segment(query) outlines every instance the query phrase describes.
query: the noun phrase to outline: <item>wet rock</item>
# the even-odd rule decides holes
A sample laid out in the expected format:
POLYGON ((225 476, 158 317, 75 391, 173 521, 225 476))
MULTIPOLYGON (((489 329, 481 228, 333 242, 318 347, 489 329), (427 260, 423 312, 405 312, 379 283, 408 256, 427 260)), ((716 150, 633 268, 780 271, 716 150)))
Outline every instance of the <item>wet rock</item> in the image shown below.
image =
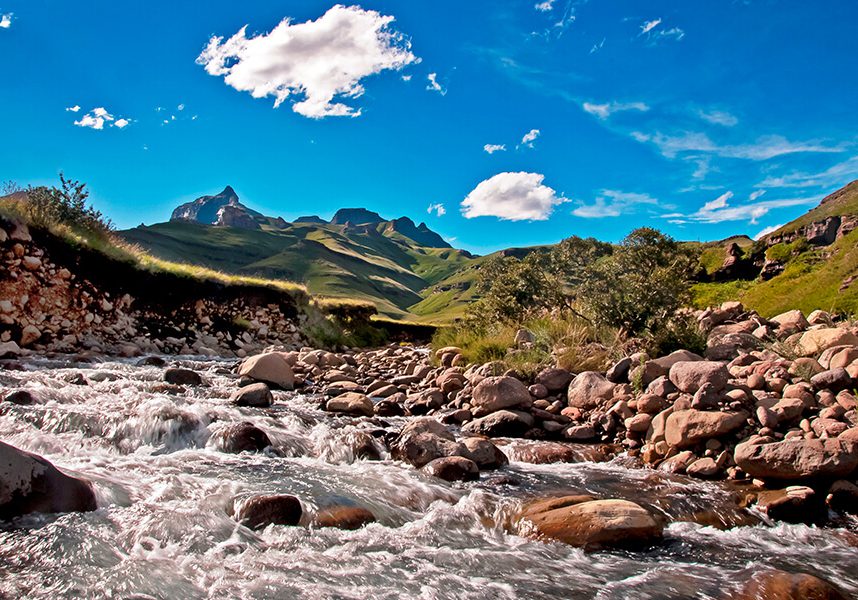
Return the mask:
POLYGON ((719 392, 725 389, 730 377, 729 372, 724 363, 709 361, 682 361, 675 364, 671 367, 669 375, 671 382, 682 392, 693 394, 705 384, 709 384, 714 392, 719 392))
POLYGON ((353 392, 347 392, 329 400, 326 404, 325 409, 329 412, 341 413, 356 416, 372 416, 374 413, 374 407, 372 402, 366 395, 353 392))
POLYGON ((791 486, 784 489, 762 491, 757 494, 756 506, 769 517, 776 520, 794 523, 805 523, 810 524, 823 521, 826 515, 826 508, 822 498, 811 488, 803 486, 791 486))
POLYGON ((24 451, 0 441, 0 519, 5 520, 36 512, 43 513, 55 513, 91 511, 97 509, 95 496, 91 484, 85 481, 65 474, 44 458, 24 451))
POLYGON ((32 405, 40 402, 37 396, 32 392, 28 390, 16 390, 6 395, 3 399, 3 401, 19 405, 32 405))
POLYGON ((468 450, 468 457, 475 462, 480 469, 496 469, 508 464, 509 461, 506 455, 493 443, 488 439, 476 437, 463 438, 462 442, 468 450))
POLYGON ((765 479, 797 480, 814 477, 840 478, 850 476, 858 467, 858 443, 839 439, 789 439, 785 441, 765 444, 749 441, 736 446, 733 458, 739 467, 750 476, 765 479))
POLYGON ((295 526, 299 524, 302 514, 301 502, 296 497, 288 495, 260 495, 248 499, 240 507, 236 515, 236 520, 250 529, 259 530, 271 525, 295 526))
POLYGON ((403 406, 398 402, 391 398, 390 398, 379 401, 374 407, 374 413, 378 416, 386 417, 395 416, 404 416, 406 412, 403 406))
POLYGON ((693 446, 700 442, 727 434, 739 428, 744 424, 747 414, 743 412, 702 411, 693 409, 673 411, 667 418, 665 426, 665 441, 671 446, 678 448, 685 448, 693 446))
POLYGON ((755 574, 739 593, 735 600, 848 600, 847 596, 832 584, 813 575, 800 573, 794 573, 773 569, 767 569, 762 572, 755 574))
POLYGON ((421 418, 408 423, 391 445, 391 453, 394 459, 407 462, 418 468, 438 458, 449 456, 468 456, 468 449, 464 444, 455 441, 453 436, 444 425, 431 418, 421 418))
POLYGON ((844 480, 835 481, 829 489, 826 498, 827 505, 834 511, 854 514, 858 514, 858 486, 854 483, 844 480))
POLYGON ((544 441, 531 441, 517 440, 514 444, 504 446, 510 454, 513 460, 533 464, 571 463, 586 462, 605 462, 611 459, 614 453, 612 448, 607 445, 582 444, 544 441))
POLYGON ((467 458, 459 456, 452 456, 434 459, 420 469, 435 477, 448 481, 472 481, 479 479, 479 468, 475 462, 467 458))
POLYGON ((576 376, 569 386, 567 394, 568 404, 571 407, 579 408, 583 410, 590 410, 596 408, 613 397, 613 393, 615 384, 611 383, 602 375, 598 373, 590 371, 585 371, 576 376))
POLYGON ((716 477, 721 474, 721 469, 715 460, 710 457, 705 457, 694 461, 687 466, 685 470, 687 475, 703 479, 711 479, 716 477))
POLYGON ((557 368, 546 368, 536 375, 535 382, 544 386, 551 395, 565 391, 567 387, 572 380, 573 376, 570 372, 565 369, 557 368))
POLYGON ((295 379, 294 373, 287 357, 282 352, 271 352, 258 355, 246 359, 240 364, 238 375, 248 377, 256 381, 265 383, 274 388, 290 391, 294 389, 295 379))
POLYGON ((381 454, 374 438, 368 433, 361 431, 356 431, 351 433, 347 437, 347 442, 351 446, 353 455, 358 460, 363 460, 376 461, 381 459, 381 454))
POLYGON ((522 382, 512 377, 504 376, 488 377, 482 380, 473 390, 472 407, 472 412, 477 418, 500 410, 517 408, 528 409, 532 404, 532 397, 522 382))
POLYGON ((221 430, 216 434, 215 445, 220 451, 228 453, 255 452, 259 452, 271 445, 271 441, 266 433, 251 423, 247 422, 242 422, 230 425, 221 430))
POLYGON ((356 530, 368 524, 377 521, 372 512, 364 508, 352 506, 334 506, 322 509, 314 517, 312 524, 317 527, 331 527, 346 530, 356 530))
POLYGON ((230 401, 234 406, 251 407, 270 407, 273 403, 273 395, 269 387, 264 383, 255 383, 241 388, 232 394, 230 401))
POLYGON ((585 496, 571 496, 567 497, 534 503, 524 509, 520 520, 531 525, 538 536, 553 539, 589 550, 611 547, 624 547, 650 544, 661 540, 663 527, 646 509, 630 501, 616 499, 594 500, 585 496))
POLYGON ((193 370, 181 368, 170 368, 165 371, 164 376, 164 382, 174 385, 189 385, 194 386, 201 385, 203 381, 201 376, 193 370))
POLYGON ((166 365, 166 361, 164 358, 157 356, 149 356, 141 359, 137 362, 137 366, 140 367, 150 366, 161 367, 166 365))
POLYGON ((521 437, 534 426, 534 419, 530 414, 518 411, 500 410, 484 417, 473 420, 463 426, 462 431, 467 433, 492 437, 521 437))

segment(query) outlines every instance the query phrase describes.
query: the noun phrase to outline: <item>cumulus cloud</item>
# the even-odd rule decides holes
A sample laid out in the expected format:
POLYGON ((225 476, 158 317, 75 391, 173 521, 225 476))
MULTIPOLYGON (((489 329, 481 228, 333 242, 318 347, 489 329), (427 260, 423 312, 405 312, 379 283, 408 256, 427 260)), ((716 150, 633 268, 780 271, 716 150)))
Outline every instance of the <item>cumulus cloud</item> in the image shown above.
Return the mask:
POLYGON ((517 221, 530 220, 547 220, 556 206, 568 200, 559 195, 551 188, 543 184, 544 175, 535 173, 519 172, 503 172, 483 181, 461 202, 462 215, 467 219, 483 216, 493 216, 503 220, 517 221))
POLYGON ((434 91, 440 93, 442 96, 446 95, 447 91, 437 80, 437 73, 432 72, 427 76, 428 82, 426 89, 430 91, 434 91))
POLYGON ((521 140, 520 145, 529 148, 533 148, 535 140, 541 135, 541 131, 538 129, 532 129, 524 135, 521 140))
POLYGON ((8 13, 0 15, 0 28, 5 29, 9 29, 12 23, 13 13, 8 13))
POLYGON ((65 108, 66 113, 67 112, 71 112, 76 113, 80 111, 81 107, 78 105, 73 105, 75 106, 65 108))
POLYGON ((641 102, 632 102, 628 103, 612 102, 602 104, 598 104, 587 102, 582 103, 583 110, 588 113, 594 115, 600 119, 605 120, 613 114, 618 112, 627 111, 636 111, 645 112, 649 110, 649 106, 641 102))
POLYGON ((444 204, 440 203, 436 203, 434 204, 430 204, 427 210, 428 213, 431 214, 433 213, 440 217, 446 214, 446 210, 444 204))
MULTIPOLYGON (((75 126, 97 130, 103 130, 106 125, 122 129, 128 126, 131 121, 126 118, 120 118, 118 119, 103 107, 97 107, 84 114, 79 120, 73 121, 75 126)), ((81 107, 75 106, 65 110, 77 113, 81 107)))
POLYGON ((506 146, 503 144, 486 144, 483 148, 486 153, 491 154, 502 151, 506 151, 506 146))
POLYGON ((659 205, 658 199, 644 193, 633 193, 614 190, 602 190, 600 194, 592 204, 581 203, 572 211, 573 215, 583 218, 595 218, 616 217, 632 213, 641 205, 659 205))
POLYGON ((411 51, 410 41, 390 27, 395 18, 355 6, 336 5, 316 20, 295 24, 287 17, 270 32, 248 37, 246 25, 226 41, 223 37, 213 37, 196 61, 211 75, 224 77, 224 82, 237 90, 249 92, 254 98, 275 97, 275 108, 291 97, 301 99, 292 105, 294 112, 310 118, 322 118, 332 116, 360 116, 361 110, 337 100, 344 98, 358 98, 364 93, 362 79, 386 70, 398 70, 419 60, 411 51))
POLYGON ((706 111, 701 109, 697 111, 697 114, 700 118, 709 123, 729 127, 735 126, 738 122, 738 118, 728 112, 716 110, 706 111))
POLYGON ((718 223, 732 221, 747 221, 751 224, 757 224, 758 220, 774 209, 815 204, 819 200, 815 198, 792 198, 771 200, 751 203, 735 206, 730 206, 730 201, 734 196, 732 192, 727 192, 717 198, 706 203, 694 213, 687 215, 676 213, 662 215, 673 223, 701 222, 706 223, 718 223))
POLYGON ((759 137, 754 143, 731 145, 720 145, 711 140, 705 133, 687 132, 680 135, 673 136, 660 133, 650 134, 639 132, 632 132, 632 137, 639 142, 654 144, 666 158, 676 158, 679 154, 690 153, 707 153, 722 157, 762 161, 779 156, 796 153, 825 153, 840 152, 844 149, 839 146, 827 146, 817 142, 793 142, 780 135, 770 135, 759 137))

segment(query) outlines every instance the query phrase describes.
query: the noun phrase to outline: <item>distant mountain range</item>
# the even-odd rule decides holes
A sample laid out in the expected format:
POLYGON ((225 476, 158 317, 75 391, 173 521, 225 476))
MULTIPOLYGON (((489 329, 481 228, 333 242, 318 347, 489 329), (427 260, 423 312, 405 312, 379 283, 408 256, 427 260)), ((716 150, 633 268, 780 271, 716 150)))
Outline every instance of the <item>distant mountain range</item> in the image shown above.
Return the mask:
MULTIPOLYGON (((461 315, 468 304, 476 299, 474 285, 480 265, 487 259, 454 248, 437 233, 405 216, 390 220, 364 208, 340 208, 329 222, 317 216, 304 216, 290 223, 279 217, 268 217, 243 205, 235 191, 228 185, 221 193, 200 198, 175 208, 170 221, 120 232, 122 237, 165 259, 193 263, 233 273, 285 279, 305 284, 312 295, 340 298, 351 298, 373 302, 384 316, 443 323, 461 315)), ((698 297, 702 303, 740 298, 763 314, 776 314, 781 307, 816 308, 858 311, 858 217, 858 180, 825 198, 819 206, 756 242, 744 236, 703 244, 698 297)), ((522 257, 534 248, 513 248, 497 253, 522 257)))

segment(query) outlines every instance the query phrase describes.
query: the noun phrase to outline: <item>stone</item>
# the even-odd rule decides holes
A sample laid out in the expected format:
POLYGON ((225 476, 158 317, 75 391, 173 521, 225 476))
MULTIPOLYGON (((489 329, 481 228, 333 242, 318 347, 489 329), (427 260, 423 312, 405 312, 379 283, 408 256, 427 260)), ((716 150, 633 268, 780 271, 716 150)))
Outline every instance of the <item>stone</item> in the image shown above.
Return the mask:
POLYGON ((13 341, 7 342, 0 342, 0 358, 11 357, 16 357, 21 355, 22 351, 20 347, 17 343, 13 341))
POLYGON ((552 539, 589 550, 605 548, 646 545, 659 541, 662 537, 663 526, 646 509, 630 501, 617 499, 595 500, 579 496, 571 496, 552 500, 533 503, 525 508, 520 518, 526 529, 531 529, 539 537, 552 539))
POLYGON ((710 457, 705 457, 696 460, 689 464, 685 470, 687 475, 694 477, 705 479, 710 479, 716 477, 720 474, 721 470, 720 468, 714 459, 710 457))
POLYGON ((633 363, 631 357, 625 357, 618 361, 611 366, 606 373, 606 379, 611 382, 616 384, 628 382, 631 369, 633 363))
POLYGON ((741 412, 702 411, 693 409, 673 411, 667 418, 665 426, 665 440, 670 446, 678 448, 687 448, 695 445, 700 442, 728 434, 743 426, 748 414, 741 412))
POLYGON ((593 440, 597 437, 597 434, 594 426, 589 424, 585 424, 581 425, 576 425, 568 427, 563 431, 563 436, 568 439, 581 442, 593 440))
POLYGON ((231 395, 230 401, 234 406, 251 407, 270 407, 273 403, 273 395, 267 384, 263 383, 256 383, 242 387, 231 395))
POLYGON ((3 401, 18 405, 32 405, 40 402, 37 396, 29 390, 17 390, 10 393, 3 398, 3 401))
POLYGON ((787 336, 795 333, 802 332, 809 328, 810 324, 800 310, 792 310, 775 316, 769 320, 777 325, 777 333, 782 336, 787 336))
POLYGON ((450 456, 435 459, 424 465, 421 469, 430 475, 448 481, 473 481, 479 479, 479 468, 475 462, 467 458, 459 456, 450 456))
POLYGON ((419 468, 437 458, 449 456, 468 456, 468 448, 463 444, 456 441, 453 436, 443 424, 431 418, 426 417, 417 419, 407 424, 390 446, 391 454, 394 459, 403 461, 419 468))
POLYGON ((228 453, 255 452, 259 452, 271 445, 271 441, 266 433, 249 422, 239 422, 241 423, 232 424, 219 431, 215 437, 215 445, 220 451, 228 453))
POLYGON ((536 374, 535 383, 543 385, 547 389, 550 394, 555 394, 564 392, 572 380, 573 376, 568 370, 560 368, 547 368, 536 374))
POLYGON ((829 328, 812 329, 807 331, 802 334, 796 345, 796 349, 799 354, 803 356, 814 356, 819 354, 829 348, 837 346, 854 346, 858 345, 858 336, 845 329, 827 327, 829 328))
POLYGON ((826 498, 827 505, 834 511, 853 514, 858 514, 858 486, 854 483, 844 480, 838 480, 832 484, 828 491, 826 498))
POLYGON ((290 391, 294 389, 295 379, 294 372, 286 356, 279 352, 271 352, 253 356, 244 360, 239 367, 238 374, 243 377, 248 377, 256 381, 265 383, 274 388, 290 391))
POLYGON ((730 377, 726 365, 720 362, 708 361, 681 361, 672 366, 669 374, 670 380, 681 392, 693 394, 702 386, 707 383, 711 385, 714 392, 720 392, 725 389, 730 377))
POLYGON ((637 411, 645 413, 655 415, 667 408, 669 404, 663 397, 652 394, 645 394, 637 399, 637 411))
POLYGON ((811 379, 811 384, 818 390, 827 389, 835 393, 853 388, 853 379, 845 368, 834 368, 814 375, 811 379))
POLYGON ((193 370, 181 368, 170 368, 165 371, 163 379, 167 383, 174 385, 190 385, 194 386, 201 385, 203 381, 201 376, 193 370))
POLYGON ((761 341, 751 333, 733 333, 709 337, 707 341, 707 347, 704 354, 707 359, 713 361, 727 361, 732 360, 738 356, 741 352, 749 352, 761 349, 763 345, 761 341))
POLYGON ((692 408, 703 410, 717 408, 722 395, 718 392, 713 384, 709 382, 704 382, 694 394, 691 403, 692 408))
POLYGON ((441 408, 444 404, 444 395, 440 388, 433 387, 419 391, 418 393, 408 396, 404 404, 405 408, 413 415, 425 415, 431 411, 441 408))
POLYGON ((31 513, 56 513, 92 511, 97 508, 95 495, 92 486, 89 482, 65 474, 41 456, 29 453, 0 441, 0 520, 8 520, 31 513))
POLYGON ((22 259, 21 263, 24 269, 33 272, 37 271, 41 268, 42 264, 41 260, 39 258, 31 256, 26 256, 22 259))
POLYGON ((494 469, 499 468, 508 464, 509 460, 505 454, 493 443, 487 439, 479 437, 466 437, 462 441, 468 451, 468 457, 475 462, 480 469, 494 469))
POLYGON ((858 443, 840 439, 803 439, 799 438, 770 443, 757 443, 750 441, 737 445, 734 454, 734 461, 749 476, 764 479, 798 480, 815 477, 841 478, 850 476, 858 467, 858 443))
POLYGON ((765 569, 764 571, 756 573, 747 583, 735 598, 739 600, 848 600, 847 596, 832 584, 813 575, 801 573, 794 573, 773 569, 765 569))
POLYGON ((372 401, 364 394, 353 392, 346 392, 327 401, 325 411, 345 414, 355 416, 364 416, 368 417, 374 415, 374 407, 372 401))
POLYGON ((760 491, 757 495, 756 506, 771 519, 793 523, 802 523, 811 524, 824 521, 826 509, 822 498, 812 488, 804 486, 791 486, 784 489, 760 491))
POLYGON ((303 512, 300 501, 296 497, 288 495, 261 495, 249 498, 241 505, 236 514, 236 520, 250 529, 259 530, 271 525, 295 526, 299 524, 303 512))
POLYGON ((492 437, 520 437, 534 426, 534 419, 530 414, 519 411, 500 410, 481 418, 476 419, 467 423, 462 427, 462 431, 471 434, 492 437))
POLYGON ((353 506, 334 506, 325 508, 319 511, 313 519, 312 524, 317 527, 331 527, 346 530, 356 530, 368 524, 377 521, 372 512, 364 508, 353 506))
POLYGON ((447 370, 438 377, 434 384, 446 394, 460 390, 464 388, 467 382, 465 377, 458 368, 452 368, 447 370))
POLYGON ((473 390, 472 399, 472 413, 479 418, 502 409, 529 409, 532 404, 532 397, 522 382, 512 377, 504 376, 497 376, 484 378, 473 390))
POLYGON ((33 325, 27 325, 22 330, 20 341, 20 345, 23 347, 27 347, 38 341, 41 337, 42 333, 38 328, 33 325))
POLYGON ((590 371, 585 371, 576 376, 569 386, 567 393, 568 405, 571 407, 579 408, 583 410, 591 410, 598 407, 612 398, 615 385, 607 380, 604 376, 598 373, 590 371))

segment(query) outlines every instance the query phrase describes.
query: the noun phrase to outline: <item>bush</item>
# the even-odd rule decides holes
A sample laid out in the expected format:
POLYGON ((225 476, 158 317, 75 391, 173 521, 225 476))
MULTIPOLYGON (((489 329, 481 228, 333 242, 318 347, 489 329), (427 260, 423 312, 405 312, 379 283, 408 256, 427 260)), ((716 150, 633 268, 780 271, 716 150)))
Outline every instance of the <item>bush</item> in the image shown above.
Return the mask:
POLYGON ((49 228, 60 226, 66 226, 77 232, 93 234, 103 237, 109 236, 113 229, 112 222, 87 203, 89 193, 86 189, 86 185, 77 181, 67 179, 60 172, 60 187, 29 187, 26 192, 26 199, 23 204, 23 209, 32 223, 38 226, 49 228))

